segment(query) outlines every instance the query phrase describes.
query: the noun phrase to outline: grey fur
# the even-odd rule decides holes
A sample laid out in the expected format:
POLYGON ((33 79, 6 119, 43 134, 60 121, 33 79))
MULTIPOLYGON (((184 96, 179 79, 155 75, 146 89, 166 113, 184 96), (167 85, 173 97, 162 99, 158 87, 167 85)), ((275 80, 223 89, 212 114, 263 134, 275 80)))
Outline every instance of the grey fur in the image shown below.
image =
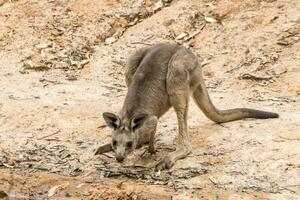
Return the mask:
POLYGON ((173 107, 177 115, 179 136, 177 146, 175 151, 169 154, 156 165, 157 170, 164 169, 172 167, 175 162, 179 159, 185 158, 192 150, 187 129, 187 117, 189 96, 193 96, 195 102, 208 118, 218 123, 228 122, 245 118, 277 118, 278 114, 274 113, 245 108, 241 108, 226 110, 218 110, 212 103, 209 96, 203 79, 201 66, 196 56, 189 50, 181 46, 172 44, 158 44, 151 47, 138 50, 129 58, 127 63, 126 82, 128 90, 123 106, 118 115, 110 113, 104 113, 103 115, 109 125, 113 130, 112 143, 98 148, 96 154, 103 153, 112 150, 116 153, 117 160, 121 161, 125 158, 127 154, 149 142, 149 152, 154 153, 154 137, 158 120, 169 108, 173 107))

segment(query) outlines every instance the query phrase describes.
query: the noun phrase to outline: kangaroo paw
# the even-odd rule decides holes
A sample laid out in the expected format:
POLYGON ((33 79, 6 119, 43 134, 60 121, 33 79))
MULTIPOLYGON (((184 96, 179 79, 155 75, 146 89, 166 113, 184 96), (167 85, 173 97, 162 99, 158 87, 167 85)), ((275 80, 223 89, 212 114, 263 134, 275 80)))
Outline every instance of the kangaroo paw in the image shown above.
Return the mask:
POLYGON ((110 143, 108 144, 106 144, 102 146, 98 147, 99 148, 95 151, 94 155, 97 155, 112 151, 112 148, 110 143))
POLYGON ((170 153, 160 161, 156 164, 156 170, 160 170, 169 169, 174 165, 177 160, 182 159, 188 156, 191 152, 191 147, 188 145, 179 148, 175 151, 170 153))
POLYGON ((155 168, 157 171, 160 170, 164 170, 169 169, 173 166, 175 162, 174 159, 172 159, 169 155, 165 157, 156 164, 155 168))
POLYGON ((148 150, 148 151, 151 155, 156 153, 156 151, 154 145, 149 145, 148 150))

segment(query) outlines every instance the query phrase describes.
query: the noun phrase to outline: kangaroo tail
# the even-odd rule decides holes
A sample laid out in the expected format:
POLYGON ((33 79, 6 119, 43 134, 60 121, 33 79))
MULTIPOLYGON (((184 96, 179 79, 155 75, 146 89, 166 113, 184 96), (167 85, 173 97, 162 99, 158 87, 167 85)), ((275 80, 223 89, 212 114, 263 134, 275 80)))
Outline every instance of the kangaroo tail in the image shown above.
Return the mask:
POLYGON ((193 97, 195 102, 208 118, 215 122, 220 123, 228 122, 242 119, 247 118, 254 118, 261 119, 274 118, 278 118, 279 116, 277 113, 269 112, 246 108, 238 108, 226 110, 220 110, 215 107, 212 102, 209 96, 203 79, 201 77, 201 81, 199 85, 195 89, 193 93, 193 97))

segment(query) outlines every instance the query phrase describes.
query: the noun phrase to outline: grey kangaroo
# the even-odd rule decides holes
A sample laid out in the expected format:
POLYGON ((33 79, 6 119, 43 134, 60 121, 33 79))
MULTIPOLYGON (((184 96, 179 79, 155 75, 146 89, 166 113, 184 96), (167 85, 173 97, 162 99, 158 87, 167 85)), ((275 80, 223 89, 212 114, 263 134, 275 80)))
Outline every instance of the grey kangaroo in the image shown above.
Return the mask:
POLYGON ((128 153, 129 153, 145 144, 149 144, 148 152, 155 153, 154 140, 158 119, 172 107, 173 107, 176 113, 178 122, 178 140, 175 151, 170 153, 157 163, 155 168, 158 170, 170 169, 177 160, 185 158, 190 154, 192 149, 189 140, 189 136, 187 128, 187 117, 189 96, 192 95, 195 102, 208 118, 217 123, 222 123, 247 118, 254 118, 263 119, 280 117, 277 113, 263 111, 245 108, 240 108, 225 110, 218 110, 212 103, 207 91, 204 80, 202 76, 202 68, 196 56, 189 50, 181 46, 173 44, 158 44, 151 47, 139 49, 129 58, 127 63, 126 82, 128 90, 123 106, 119 114, 104 112, 103 116, 108 126, 113 130, 112 137, 112 142, 104 145, 98 148, 95 154, 100 154, 110 151, 114 151, 118 162, 122 162, 128 153))

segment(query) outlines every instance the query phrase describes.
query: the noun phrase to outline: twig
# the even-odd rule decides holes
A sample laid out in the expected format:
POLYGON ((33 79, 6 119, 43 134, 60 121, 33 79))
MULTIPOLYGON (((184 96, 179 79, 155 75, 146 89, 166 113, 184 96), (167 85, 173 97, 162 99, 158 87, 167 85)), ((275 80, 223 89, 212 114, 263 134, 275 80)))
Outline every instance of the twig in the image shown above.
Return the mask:
POLYGON ((112 61, 112 62, 123 67, 125 67, 125 63, 121 61, 113 60, 112 61))
POLYGON ((63 84, 59 81, 55 81, 57 80, 52 81, 54 80, 50 80, 43 78, 39 79, 40 82, 47 82, 55 84, 63 84))
POLYGON ((45 136, 39 138, 36 140, 41 140, 52 136, 57 134, 61 131, 59 130, 55 132, 45 136))
POLYGON ((101 125, 96 128, 98 129, 102 129, 108 126, 105 124, 103 125, 101 125))
POLYGON ((143 44, 149 46, 153 46, 153 44, 139 41, 135 41, 137 42, 131 42, 131 44, 143 44))
POLYGON ((253 74, 247 73, 243 74, 239 77, 242 79, 248 79, 260 81, 261 80, 270 80, 274 77, 271 76, 265 77, 258 76, 253 74))
POLYGON ((241 64, 240 64, 237 66, 233 68, 226 71, 225 73, 230 73, 234 71, 239 69, 244 66, 244 63, 243 63, 241 64))
POLYGON ((206 23, 204 23, 201 28, 193 33, 187 38, 186 37, 185 41, 188 41, 192 39, 196 36, 201 33, 201 32, 204 28, 206 25, 206 23))

